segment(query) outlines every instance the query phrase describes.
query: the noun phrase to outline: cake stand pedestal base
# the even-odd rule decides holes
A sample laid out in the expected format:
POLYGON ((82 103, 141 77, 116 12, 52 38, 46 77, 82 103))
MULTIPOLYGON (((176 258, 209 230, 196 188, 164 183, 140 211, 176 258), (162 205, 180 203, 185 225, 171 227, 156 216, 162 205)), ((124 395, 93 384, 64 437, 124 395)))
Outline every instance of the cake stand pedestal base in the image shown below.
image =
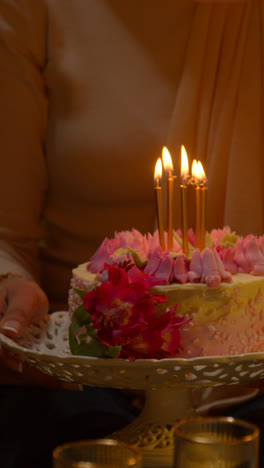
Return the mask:
POLYGON ((173 468, 173 427, 178 419, 194 416, 196 411, 192 408, 191 399, 192 388, 178 386, 178 388, 166 388, 155 390, 146 390, 146 396, 145 405, 140 415, 130 424, 123 429, 108 436, 137 446, 142 450, 143 456, 143 468, 173 468))

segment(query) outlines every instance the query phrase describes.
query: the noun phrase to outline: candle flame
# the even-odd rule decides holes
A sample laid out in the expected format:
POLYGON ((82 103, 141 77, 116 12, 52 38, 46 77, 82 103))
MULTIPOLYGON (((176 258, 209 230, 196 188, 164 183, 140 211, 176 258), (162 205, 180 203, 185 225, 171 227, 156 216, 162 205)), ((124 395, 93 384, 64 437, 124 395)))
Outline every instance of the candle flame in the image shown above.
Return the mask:
POLYGON ((162 175, 162 165, 161 158, 158 158, 155 166, 154 177, 154 181, 155 181, 157 186, 159 186, 160 181, 161 183, 162 175))
POLYGON ((170 177, 173 170, 173 166, 171 157, 169 152, 167 148, 164 146, 162 150, 162 157, 164 168, 166 172, 170 177))
POLYGON ((204 170, 201 162, 199 160, 198 162, 198 166, 197 164, 198 169, 199 179, 204 180, 206 178, 204 170))
POLYGON ((206 184, 207 180, 202 164, 200 161, 193 160, 192 170, 192 174, 197 180, 199 184, 206 184))
POLYGON ((197 166, 198 164, 196 159, 194 159, 192 163, 192 176, 195 178, 197 178, 197 175, 198 171, 197 166))
POLYGON ((185 148, 183 144, 181 147, 181 177, 183 178, 189 174, 189 166, 187 153, 185 148))

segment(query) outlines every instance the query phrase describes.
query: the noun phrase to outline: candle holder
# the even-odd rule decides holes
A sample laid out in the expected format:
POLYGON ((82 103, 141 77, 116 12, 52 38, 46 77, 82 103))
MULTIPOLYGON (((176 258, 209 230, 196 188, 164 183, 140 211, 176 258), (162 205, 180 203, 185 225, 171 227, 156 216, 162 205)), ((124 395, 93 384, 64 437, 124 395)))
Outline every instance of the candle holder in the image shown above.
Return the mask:
POLYGON ((202 468, 206 467, 215 468, 258 468, 258 462, 259 430, 257 426, 242 420, 229 417, 197 417, 184 419, 177 422, 174 429, 175 433, 174 468, 202 468))

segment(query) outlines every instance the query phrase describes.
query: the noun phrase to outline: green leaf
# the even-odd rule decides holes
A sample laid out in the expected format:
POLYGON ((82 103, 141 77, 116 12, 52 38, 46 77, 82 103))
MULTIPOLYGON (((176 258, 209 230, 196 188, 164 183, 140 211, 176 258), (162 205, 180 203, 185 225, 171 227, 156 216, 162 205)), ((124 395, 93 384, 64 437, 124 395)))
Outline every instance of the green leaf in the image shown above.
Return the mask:
POLYGON ((69 344, 71 352, 74 355, 78 355, 78 346, 79 346, 77 341, 76 336, 75 336, 79 328, 76 331, 75 325, 77 325, 72 322, 69 327, 69 344))
POLYGON ((86 310, 83 305, 79 305, 75 310, 72 317, 72 321, 69 328, 69 341, 70 349, 73 355, 78 355, 98 357, 114 358, 117 357, 122 347, 118 346, 109 347, 99 342, 97 338, 96 339, 97 331, 91 326, 91 315, 86 310), (85 325, 87 331, 79 335, 77 341, 76 335, 79 329, 85 325), (89 336, 93 339, 88 343, 86 342, 89 336))
POLYGON ((121 347, 108 347, 98 341, 96 338, 88 343, 82 342, 78 344, 76 337, 72 333, 71 326, 69 329, 69 338, 71 351, 73 355, 79 355, 84 356, 112 358, 117 356, 119 354, 121 347))
POLYGON ((73 288, 76 293, 83 299, 84 295, 88 292, 85 290, 80 289, 73 287, 75 288, 73 288))
POLYGON ((90 335, 87 333, 81 333, 83 334, 79 334, 78 337, 78 341, 81 342, 86 342, 88 338, 90 335))
POLYGON ((78 355, 83 355, 95 357, 103 357, 104 355, 104 345, 103 345, 97 340, 92 340, 91 342, 87 343, 80 343, 77 348, 78 352, 78 355))
POLYGON ((82 304, 76 308, 73 315, 72 319, 79 323, 79 327, 90 324, 91 320, 91 315, 85 308, 83 304, 82 304))
POLYGON ((72 354, 76 354, 76 350, 79 345, 78 341, 77 343, 76 335, 80 328, 85 325, 87 330, 88 326, 90 329, 91 316, 86 310, 83 305, 82 303, 81 305, 76 308, 74 312, 72 317, 72 321, 69 328, 69 341, 70 347, 72 354))
POLYGON ((97 335, 97 330, 95 329, 90 325, 86 325, 87 333, 90 337, 96 337, 97 335))
POLYGON ((114 346, 110 347, 106 347, 105 353, 105 357, 116 358, 120 352, 122 348, 121 346, 114 346))

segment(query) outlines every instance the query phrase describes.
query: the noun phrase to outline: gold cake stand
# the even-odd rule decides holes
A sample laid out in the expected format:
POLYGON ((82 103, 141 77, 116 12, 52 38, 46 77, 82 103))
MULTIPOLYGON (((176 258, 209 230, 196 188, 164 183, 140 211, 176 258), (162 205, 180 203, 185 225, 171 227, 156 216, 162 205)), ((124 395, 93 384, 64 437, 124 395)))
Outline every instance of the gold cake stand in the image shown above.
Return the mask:
POLYGON ((210 387, 242 383, 264 378, 264 353, 255 353, 242 355, 185 359, 139 360, 132 362, 125 360, 96 358, 71 355, 68 342, 68 335, 69 317, 68 312, 56 312, 45 318, 42 322, 33 325, 26 330, 24 336, 15 342, 0 333, 0 342, 14 353, 23 357, 29 364, 45 373, 56 377, 64 381, 79 383, 86 385, 118 388, 123 389, 142 389, 146 392, 145 405, 140 415, 130 424, 119 432, 110 435, 114 438, 139 446, 143 453, 143 468, 171 468, 173 464, 173 426, 177 419, 190 416, 195 413, 191 401, 191 392, 194 387, 210 387))

